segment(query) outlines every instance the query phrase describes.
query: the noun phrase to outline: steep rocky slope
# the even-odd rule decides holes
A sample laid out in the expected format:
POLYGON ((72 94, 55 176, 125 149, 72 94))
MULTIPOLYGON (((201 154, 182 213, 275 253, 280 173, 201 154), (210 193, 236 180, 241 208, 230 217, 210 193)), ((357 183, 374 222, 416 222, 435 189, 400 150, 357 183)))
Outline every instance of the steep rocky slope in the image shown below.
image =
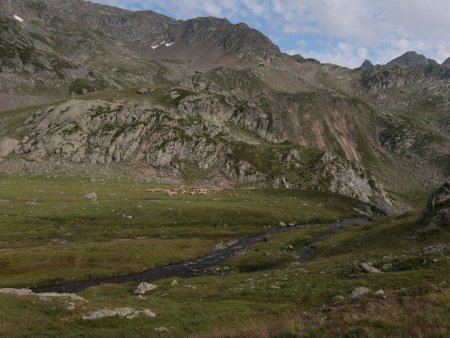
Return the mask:
MULTIPOLYGON (((9 150, 22 155, 29 161, 44 161, 53 158, 61 158, 77 163, 101 163, 126 162, 145 163, 161 175, 190 179, 198 176, 201 183, 214 182, 221 184, 237 184, 291 188, 324 189, 354 197, 362 201, 372 203, 379 209, 392 211, 392 203, 377 180, 361 166, 315 148, 308 148, 288 142, 283 142, 277 135, 277 127, 260 119, 256 102, 247 102, 243 105, 242 98, 227 94, 221 95, 204 92, 195 92, 185 88, 168 88, 149 101, 137 100, 118 101, 88 100, 74 100, 37 111, 24 123, 30 133, 9 150), (155 97, 166 104, 153 104, 155 97)), ((3 139, 5 145, 13 143, 12 139, 3 139)))
POLYGON ((435 187, 450 175, 450 130, 449 126, 450 106, 450 99, 448 92, 450 85, 450 69, 445 66, 435 65, 410 67, 398 66, 390 66, 376 67, 363 72, 361 83, 367 91, 364 95, 369 102, 376 106, 379 113, 379 126, 380 130, 378 137, 381 146, 389 153, 394 155, 407 165, 415 177, 421 184, 429 189, 435 187))

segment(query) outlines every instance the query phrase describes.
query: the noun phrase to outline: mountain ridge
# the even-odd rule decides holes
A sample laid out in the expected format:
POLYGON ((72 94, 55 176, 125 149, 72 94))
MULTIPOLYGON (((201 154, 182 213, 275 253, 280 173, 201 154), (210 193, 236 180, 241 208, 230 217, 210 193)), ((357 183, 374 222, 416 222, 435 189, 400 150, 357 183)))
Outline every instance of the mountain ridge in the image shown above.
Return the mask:
POLYGON ((202 183, 263 185, 281 188, 298 187, 336 191, 372 203, 378 208, 406 210, 399 198, 385 192, 383 185, 398 193, 435 187, 450 174, 449 160, 450 122, 447 115, 450 109, 446 86, 450 79, 449 67, 431 61, 412 51, 395 62, 404 65, 366 65, 354 70, 282 53, 267 37, 244 24, 233 25, 227 20, 208 17, 182 21, 174 20, 150 11, 136 13, 74 0, 6 2, 0 4, 13 10, 22 9, 23 23, 10 18, 3 18, 0 45, 0 96, 4 109, 61 101, 50 108, 27 108, 1 116, 0 137, 6 138, 5 145, 17 144, 4 157, 4 166, 8 168, 8 158, 32 163, 53 163, 59 160, 69 163, 119 164, 132 158, 139 160, 133 164, 163 177, 180 180, 203 176, 202 183), (62 106, 77 112, 69 123, 45 123, 45 128, 30 122, 37 113, 45 122, 62 106), (143 118, 154 130, 153 136, 138 121, 143 118), (133 122, 122 123, 120 113, 133 117, 133 122), (97 121, 98 116, 111 121, 105 124, 97 121), (364 193, 357 195, 355 186, 364 193))

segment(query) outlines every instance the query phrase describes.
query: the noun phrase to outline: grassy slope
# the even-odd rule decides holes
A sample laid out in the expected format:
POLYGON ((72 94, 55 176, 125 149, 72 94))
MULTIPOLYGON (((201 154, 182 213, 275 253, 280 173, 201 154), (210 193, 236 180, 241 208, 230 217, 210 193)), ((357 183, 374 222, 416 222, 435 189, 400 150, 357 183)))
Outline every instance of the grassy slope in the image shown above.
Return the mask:
MULTIPOLYGON (((96 287, 81 293, 90 302, 77 305, 75 311, 69 311, 64 301, 42 301, 32 297, 19 298, 0 294, 0 327, 7 336, 57 336, 130 337, 158 336, 154 328, 165 326, 170 330, 169 336, 183 337, 204 332, 205 336, 249 336, 248 331, 261 332, 260 336, 331 336, 338 327, 342 336, 401 336, 414 331, 417 336, 442 333, 450 325, 444 315, 448 292, 442 284, 437 292, 432 286, 448 280, 450 269, 448 251, 431 253, 423 250, 433 244, 449 243, 449 231, 438 232, 426 238, 413 239, 415 214, 394 219, 378 219, 369 224, 347 225, 344 231, 315 244, 316 252, 309 262, 286 265, 292 258, 292 253, 285 250, 288 244, 299 247, 319 235, 331 232, 327 227, 303 229, 287 234, 272 236, 267 243, 261 243, 247 249, 247 256, 236 257, 226 263, 232 270, 251 271, 228 275, 179 279, 179 285, 170 286, 171 280, 156 281, 160 287, 143 299, 132 294, 133 284, 96 287), (130 320, 111 318, 89 322, 80 320, 81 316, 91 310, 127 306, 139 309, 149 308, 158 315, 154 319, 141 317, 130 320), (382 301, 372 296, 361 302, 347 300, 339 307, 333 306, 335 295, 347 296, 356 286, 366 286, 373 290, 384 289, 388 300, 382 301), (390 262, 394 270, 380 274, 352 275, 351 266, 355 260, 373 262, 377 267, 390 262), (414 313, 420 304, 427 305, 421 322, 414 313), (316 310, 326 303, 331 307, 330 312, 325 314, 316 310), (271 269, 250 272, 256 268, 271 269), (392 316, 382 315, 389 310, 392 316), (261 255, 267 250, 271 256, 261 255)), ((99 182, 38 178, 31 179, 2 177, 0 198, 13 200, 0 204, 2 286, 16 286, 46 282, 49 278, 66 279, 83 276, 122 273, 202 254, 212 248, 217 242, 264 231, 264 225, 293 220, 302 221, 348 217, 352 213, 344 209, 351 207, 351 200, 299 191, 278 191, 242 190, 234 191, 232 196, 226 191, 210 196, 177 196, 171 199, 167 196, 145 192, 146 185, 123 182, 99 182), (82 200, 83 193, 96 190, 99 197, 98 203, 82 200), (50 241, 56 238, 72 240, 71 245, 58 245, 50 241), (124 242, 118 239, 142 237, 147 239, 124 242), (26 202, 34 199, 40 204, 29 206, 26 202), (132 215, 133 219, 123 219, 122 214, 132 215)))

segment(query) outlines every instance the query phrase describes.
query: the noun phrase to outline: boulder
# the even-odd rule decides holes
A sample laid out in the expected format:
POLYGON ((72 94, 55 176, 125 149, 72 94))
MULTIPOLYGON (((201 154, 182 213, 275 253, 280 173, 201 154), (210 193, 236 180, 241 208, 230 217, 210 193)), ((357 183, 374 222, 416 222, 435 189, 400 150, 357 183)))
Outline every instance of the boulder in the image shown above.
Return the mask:
POLYGON ((151 91, 147 88, 140 88, 136 90, 136 93, 141 95, 146 94, 147 94, 151 91))
POLYGON ((353 299, 357 299, 361 298, 370 292, 370 291, 368 288, 364 287, 357 287, 351 292, 350 297, 353 299))
POLYGON ((19 145, 19 141, 15 139, 9 138, 1 138, 0 141, 0 158, 3 157, 5 157, 9 155, 15 151, 19 145))
POLYGON ((373 266, 371 263, 365 262, 360 262, 358 263, 354 263, 353 266, 353 270, 354 272, 373 273, 380 273, 381 271, 373 266))
POLYGON ((135 289, 134 293, 137 294, 146 294, 146 293, 151 291, 157 288, 158 286, 154 284, 143 282, 138 285, 139 286, 135 289))
POLYGON ((118 308, 114 309, 102 309, 95 311, 89 313, 83 316, 83 320, 93 320, 111 317, 116 317, 116 316, 121 318, 132 319, 142 315, 148 317, 153 318, 157 316, 150 310, 146 309, 141 311, 131 308, 118 308))
POLYGON ((381 270, 385 272, 390 271, 393 269, 393 265, 391 263, 387 263, 383 265, 381 269, 381 270))

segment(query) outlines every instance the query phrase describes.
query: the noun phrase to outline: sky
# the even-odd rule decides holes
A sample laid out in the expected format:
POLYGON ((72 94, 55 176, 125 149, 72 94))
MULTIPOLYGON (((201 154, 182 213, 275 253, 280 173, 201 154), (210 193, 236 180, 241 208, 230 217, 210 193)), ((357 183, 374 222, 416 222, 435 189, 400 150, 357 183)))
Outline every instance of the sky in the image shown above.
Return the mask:
POLYGON ((407 51, 414 50, 441 62, 450 56, 450 0, 165 0, 91 0, 91 1, 120 7, 132 10, 151 10, 178 19, 185 19, 203 16, 212 16, 226 18, 235 23, 243 22, 267 35, 283 52, 316 58, 322 62, 327 62, 353 68, 359 66, 366 58, 377 64, 383 64, 407 51))

